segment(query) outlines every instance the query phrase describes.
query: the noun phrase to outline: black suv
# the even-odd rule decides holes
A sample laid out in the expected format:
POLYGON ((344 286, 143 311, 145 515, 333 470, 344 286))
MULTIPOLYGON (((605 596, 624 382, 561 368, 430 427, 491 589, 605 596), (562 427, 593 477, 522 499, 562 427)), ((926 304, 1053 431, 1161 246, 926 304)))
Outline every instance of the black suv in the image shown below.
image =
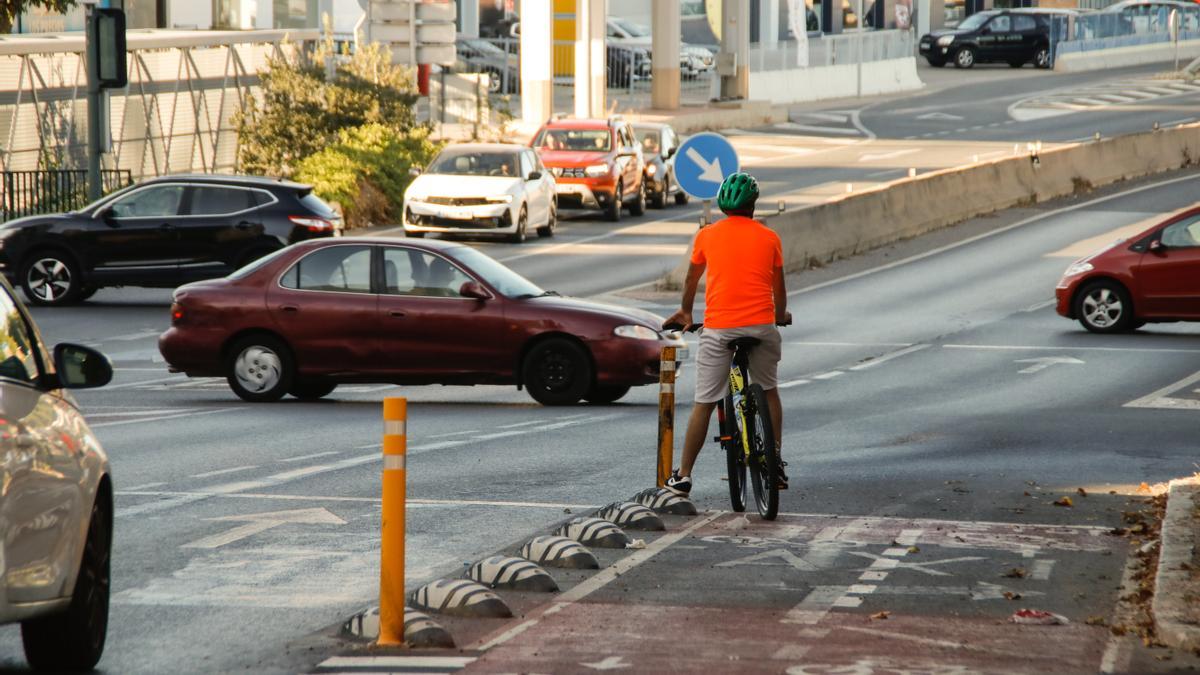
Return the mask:
POLYGON ((174 287, 190 281, 221 277, 256 259, 297 241, 334 235, 341 218, 306 185, 257 177, 203 174, 159 177, 125 188, 75 212, 21 218, 0 225, 0 269, 36 305, 62 305, 84 300, 104 286, 174 287))
POLYGON ((1031 61, 1039 68, 1049 68, 1051 64, 1049 44, 1050 24, 1049 14, 1043 11, 1014 9, 985 11, 971 15, 958 24, 956 28, 936 31, 923 36, 919 44, 919 51, 933 67, 940 67, 951 61, 959 68, 971 68, 978 62, 1006 62, 1016 69, 1031 61))

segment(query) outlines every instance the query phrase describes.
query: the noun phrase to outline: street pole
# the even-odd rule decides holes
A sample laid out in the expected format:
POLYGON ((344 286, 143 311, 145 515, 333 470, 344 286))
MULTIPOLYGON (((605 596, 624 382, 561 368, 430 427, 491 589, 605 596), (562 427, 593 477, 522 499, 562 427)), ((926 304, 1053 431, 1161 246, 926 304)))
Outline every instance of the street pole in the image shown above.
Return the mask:
POLYGON ((856 70, 857 74, 857 96, 862 97, 862 72, 864 53, 863 45, 864 35, 864 26, 865 22, 863 14, 863 0, 858 0, 856 12, 857 20, 857 66, 856 70))
POLYGON ((85 6, 85 50, 87 66, 87 154, 88 164, 87 177, 88 199, 93 202, 99 199, 102 194, 101 178, 102 116, 101 110, 102 100, 98 64, 99 56, 98 52, 97 25, 94 15, 94 5, 89 4, 85 6))

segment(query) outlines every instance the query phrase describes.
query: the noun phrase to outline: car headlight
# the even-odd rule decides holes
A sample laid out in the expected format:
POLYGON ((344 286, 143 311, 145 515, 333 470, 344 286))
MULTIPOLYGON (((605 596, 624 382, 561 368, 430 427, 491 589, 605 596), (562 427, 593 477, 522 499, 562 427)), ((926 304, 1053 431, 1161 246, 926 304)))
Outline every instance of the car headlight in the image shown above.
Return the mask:
POLYGON ((485 198, 487 204, 504 204, 511 203, 513 199, 513 195, 502 195, 498 196, 494 196, 485 198))
POLYGON ((661 335, 656 331, 648 327, 637 325, 625 325, 614 328, 614 334, 620 337, 645 340, 657 340, 661 339, 661 335))
POLYGON ((1065 271, 1063 275, 1065 277, 1069 277, 1079 275, 1093 270, 1094 266, 1089 262, 1076 262, 1069 266, 1065 271))
POLYGON ((585 175, 589 177, 600 177, 608 175, 610 172, 610 167, 606 164, 598 164, 586 167, 585 171, 585 175))
POLYGON ((944 47, 948 46, 952 44, 955 38, 953 35, 946 35, 938 38, 937 43, 940 46, 944 47))
POLYGON ((418 197, 414 196, 412 197, 408 197, 407 200, 410 203, 428 203, 424 197, 418 197))
POLYGON ((657 166, 654 164, 649 164, 646 168, 646 173, 651 176, 655 175, 657 171, 657 166))

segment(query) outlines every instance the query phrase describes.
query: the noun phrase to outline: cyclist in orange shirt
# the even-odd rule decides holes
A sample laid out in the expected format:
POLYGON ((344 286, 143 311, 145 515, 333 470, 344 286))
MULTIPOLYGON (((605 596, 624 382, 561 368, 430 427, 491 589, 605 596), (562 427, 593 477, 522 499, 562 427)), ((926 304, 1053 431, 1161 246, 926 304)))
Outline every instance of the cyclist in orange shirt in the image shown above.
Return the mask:
MULTIPOLYGON (((695 238, 680 308, 663 325, 693 326, 693 304, 701 275, 706 275, 704 326, 697 351, 695 401, 684 440, 681 465, 667 481, 666 488, 685 495, 691 492, 691 473, 708 431, 709 421, 716 406, 726 396, 730 363, 729 342, 740 337, 756 337, 762 342, 750 352, 750 379, 764 387, 776 439, 782 439, 782 408, 777 386, 777 373, 781 352, 781 337, 776 325, 790 325, 780 236, 752 217, 759 190, 755 178, 740 172, 726 177, 720 188, 716 203, 728 217, 700 230, 695 238)), ((779 489, 788 488, 782 459, 779 463, 779 489)))

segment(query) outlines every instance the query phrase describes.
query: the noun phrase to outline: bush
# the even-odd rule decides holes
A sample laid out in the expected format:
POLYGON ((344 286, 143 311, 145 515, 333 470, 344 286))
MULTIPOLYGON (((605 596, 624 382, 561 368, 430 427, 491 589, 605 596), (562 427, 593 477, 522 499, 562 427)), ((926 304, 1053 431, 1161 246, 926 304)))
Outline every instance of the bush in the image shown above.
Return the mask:
POLYGON ((347 228, 363 227, 374 224, 389 224, 399 222, 404 192, 411 180, 409 168, 426 165, 440 148, 430 140, 427 129, 419 128, 403 133, 382 124, 370 123, 338 132, 336 142, 299 162, 294 179, 312 184, 317 194, 324 199, 341 205, 347 228))

